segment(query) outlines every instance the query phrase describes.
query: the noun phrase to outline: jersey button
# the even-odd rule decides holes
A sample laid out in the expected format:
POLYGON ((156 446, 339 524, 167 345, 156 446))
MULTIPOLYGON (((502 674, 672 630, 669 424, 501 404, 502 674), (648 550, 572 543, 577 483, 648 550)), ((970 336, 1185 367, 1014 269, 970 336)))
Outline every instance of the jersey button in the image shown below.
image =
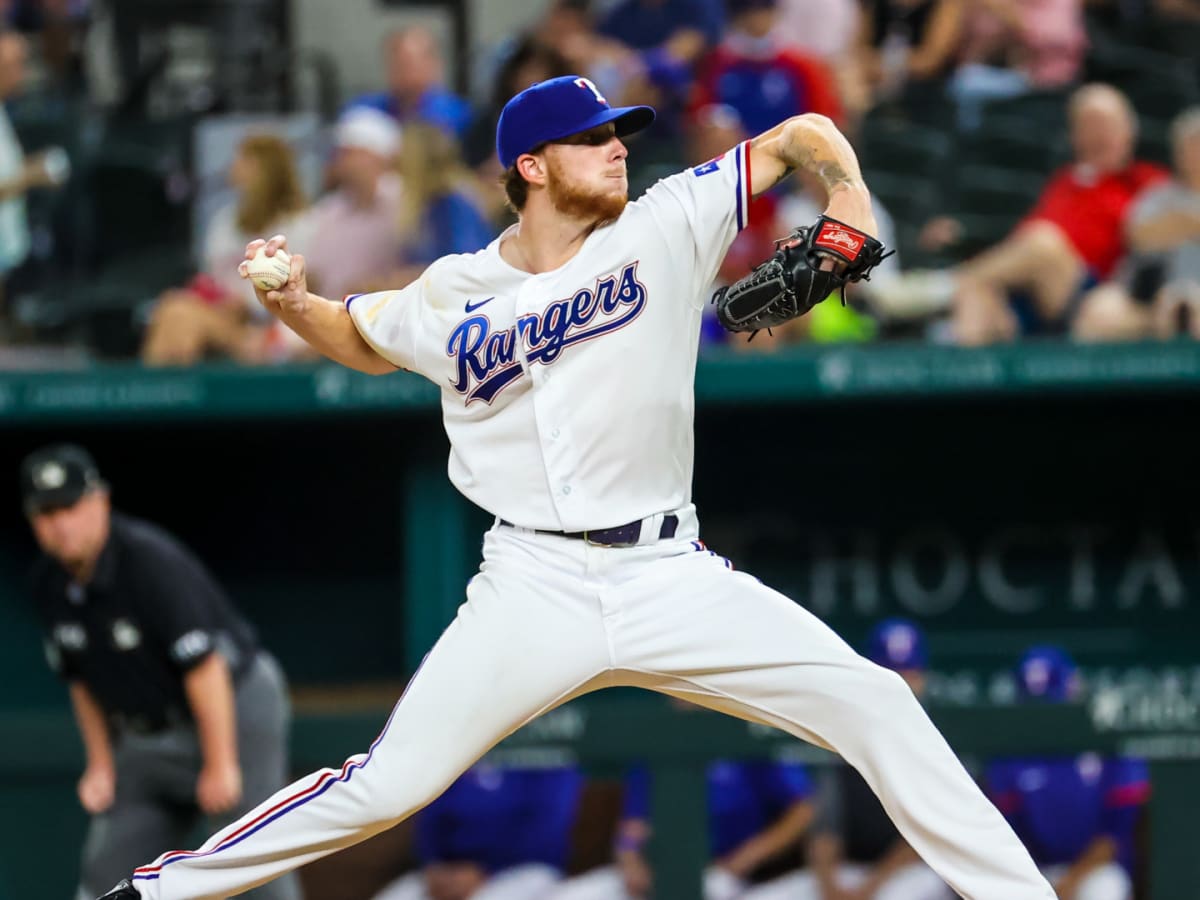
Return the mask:
POLYGON ((570 495, 571 491, 571 485, 564 485, 561 490, 561 493, 565 496, 570 495))
POLYGON ((550 433, 550 437, 554 439, 560 438, 561 430, 556 427, 550 433))

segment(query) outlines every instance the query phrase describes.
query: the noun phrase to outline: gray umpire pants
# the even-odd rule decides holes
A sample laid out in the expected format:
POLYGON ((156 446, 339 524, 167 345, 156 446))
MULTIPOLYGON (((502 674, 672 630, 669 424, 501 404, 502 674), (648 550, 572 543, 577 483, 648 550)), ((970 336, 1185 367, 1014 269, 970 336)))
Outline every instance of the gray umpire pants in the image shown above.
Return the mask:
MULTIPOLYGON (((92 900, 132 873, 133 869, 172 849, 184 849, 203 816, 195 801, 195 786, 203 759, 194 725, 180 725, 152 735, 124 734, 115 743, 116 790, 114 804, 106 813, 92 818, 83 851, 80 897, 92 900)), ((208 832, 233 822, 288 783, 287 744, 291 713, 285 677, 273 657, 261 651, 252 666, 239 680, 235 689, 238 751, 243 780, 242 804, 221 818, 208 821, 208 832)), ((255 900, 301 900, 299 880, 291 873, 244 895, 255 900)))

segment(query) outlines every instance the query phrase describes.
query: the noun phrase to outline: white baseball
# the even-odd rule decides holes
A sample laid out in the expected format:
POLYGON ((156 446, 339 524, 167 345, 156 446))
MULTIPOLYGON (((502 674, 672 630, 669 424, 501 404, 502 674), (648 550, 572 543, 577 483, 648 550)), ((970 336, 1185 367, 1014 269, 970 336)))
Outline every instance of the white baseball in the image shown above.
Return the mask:
POLYGON ((265 291, 279 290, 287 281, 290 273, 290 257, 283 249, 277 249, 272 257, 265 254, 265 248, 260 248, 255 255, 247 264, 247 274, 256 287, 265 291))

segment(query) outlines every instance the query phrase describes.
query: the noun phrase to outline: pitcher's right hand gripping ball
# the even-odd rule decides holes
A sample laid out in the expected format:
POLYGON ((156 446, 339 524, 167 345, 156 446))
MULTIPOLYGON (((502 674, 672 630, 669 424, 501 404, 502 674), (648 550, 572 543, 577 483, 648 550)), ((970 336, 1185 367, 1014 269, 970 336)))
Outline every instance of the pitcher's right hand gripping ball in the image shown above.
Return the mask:
POLYGON ((282 249, 277 249, 273 256, 268 256, 264 244, 246 264, 246 274, 256 287, 266 291, 278 290, 285 285, 290 275, 290 255, 282 249))
POLYGON ((888 255, 879 240, 837 220, 821 215, 812 226, 796 228, 788 237, 776 242, 775 252, 770 259, 758 265, 751 273, 729 286, 720 288, 713 296, 719 323, 730 332, 750 332, 751 339, 759 330, 768 329, 803 315, 835 291, 840 290, 844 305, 846 283, 869 278, 870 271, 888 255), (821 268, 823 260, 833 260, 833 265, 825 270, 821 268))
POLYGON ((244 259, 238 266, 239 275, 253 283, 258 300, 271 312, 302 313, 307 308, 308 299, 305 258, 299 254, 288 254, 286 236, 276 235, 268 240, 256 239, 247 245, 244 259))

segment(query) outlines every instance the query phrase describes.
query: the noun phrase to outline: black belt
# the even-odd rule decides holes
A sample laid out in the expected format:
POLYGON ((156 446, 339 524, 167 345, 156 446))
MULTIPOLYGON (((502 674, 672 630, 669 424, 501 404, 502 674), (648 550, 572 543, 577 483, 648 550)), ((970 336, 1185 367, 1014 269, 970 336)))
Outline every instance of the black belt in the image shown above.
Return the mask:
POLYGON ((109 717, 109 726, 115 734, 130 734, 142 736, 153 736, 189 723, 191 718, 176 708, 172 707, 154 715, 115 713, 109 717))
MULTIPOLYGON (((610 528, 569 532, 535 529, 535 533, 582 540, 593 544, 613 546, 634 546, 640 541, 643 520, 640 519, 627 524, 610 528)), ((680 521, 676 514, 666 514, 663 519, 658 536, 659 540, 669 539, 675 536, 680 521)), ((502 519, 499 524, 511 527, 517 527, 512 523, 502 519)))

